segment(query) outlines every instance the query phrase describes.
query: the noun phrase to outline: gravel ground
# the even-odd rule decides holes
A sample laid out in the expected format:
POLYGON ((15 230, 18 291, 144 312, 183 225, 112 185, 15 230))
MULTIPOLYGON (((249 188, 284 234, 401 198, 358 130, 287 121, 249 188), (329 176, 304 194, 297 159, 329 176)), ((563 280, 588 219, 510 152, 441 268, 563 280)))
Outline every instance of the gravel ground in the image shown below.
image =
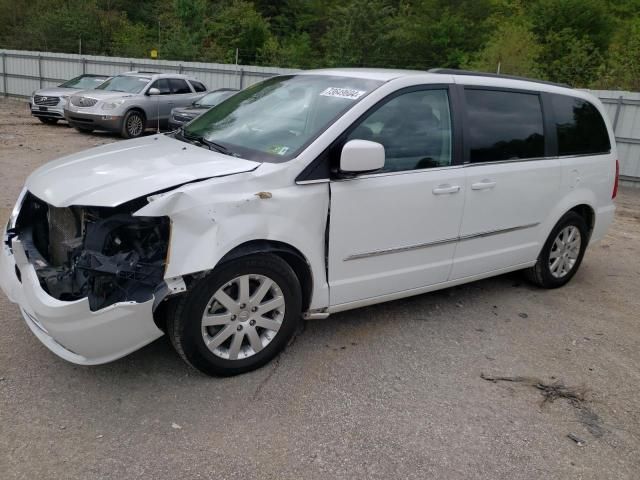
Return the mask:
MULTIPOLYGON (((603 242, 590 248, 579 273, 567 287, 549 292, 526 284, 518 273, 333 316, 326 320, 306 322, 305 329, 276 361, 256 372, 229 379, 208 378, 186 367, 163 338, 120 361, 97 367, 78 367, 58 359, 37 341, 22 320, 17 308, 0 295, 0 475, 1 479, 63 478, 68 479, 222 479, 229 478, 294 479, 413 478, 480 479, 637 479, 640 471, 640 329, 640 190, 621 189, 615 224, 603 242), (516 377, 514 381, 488 381, 480 375, 516 377), (581 447, 569 434, 584 442, 581 447)), ((46 126, 29 117, 22 102, 2 100, 0 106, 0 219, 5 220, 26 176, 36 167, 58 156, 118 139, 109 135, 84 135, 62 125, 46 126)))

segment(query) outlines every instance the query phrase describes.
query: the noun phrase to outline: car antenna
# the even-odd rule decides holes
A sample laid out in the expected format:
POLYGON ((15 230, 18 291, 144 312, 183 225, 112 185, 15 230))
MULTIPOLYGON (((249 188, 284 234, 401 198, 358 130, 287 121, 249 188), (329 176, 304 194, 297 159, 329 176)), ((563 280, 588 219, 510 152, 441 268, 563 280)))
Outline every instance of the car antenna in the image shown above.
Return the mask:
POLYGON ((157 114, 157 129, 156 134, 160 134, 160 118, 159 114, 160 112, 160 108, 159 95, 156 95, 157 114))

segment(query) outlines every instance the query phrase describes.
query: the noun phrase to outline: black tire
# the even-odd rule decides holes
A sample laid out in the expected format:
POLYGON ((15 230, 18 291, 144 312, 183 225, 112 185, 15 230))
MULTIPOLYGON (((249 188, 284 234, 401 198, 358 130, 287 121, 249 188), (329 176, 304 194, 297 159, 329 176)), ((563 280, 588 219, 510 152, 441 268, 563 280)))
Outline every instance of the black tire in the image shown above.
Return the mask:
POLYGON ((81 127, 75 126, 77 127, 74 127, 76 130, 82 133, 91 133, 95 130, 93 128, 81 127))
POLYGON ((52 125, 56 124, 58 121, 58 119, 56 118, 41 117, 37 117, 43 124, 52 125))
POLYGON ((121 129, 121 136, 124 138, 137 138, 143 135, 145 131, 146 118, 143 113, 137 110, 130 110, 124 116, 121 129))
POLYGON ((536 264, 525 271, 528 278, 531 282, 541 287, 550 289, 561 287, 571 280, 578 270, 582 261, 589 239, 589 230, 584 218, 575 212, 572 211, 565 214, 558 222, 551 232, 543 247, 536 264), (571 226, 577 228, 580 233, 580 249, 574 264, 568 272, 563 276, 559 278, 553 275, 550 263, 550 257, 554 247, 554 243, 560 232, 571 226))
MULTIPOLYGON (((206 374, 218 376, 228 376, 240 374, 259 368, 274 358, 286 345, 296 330, 301 318, 301 288, 296 274, 284 260, 274 254, 255 254, 229 261, 221 265, 189 289, 188 293, 173 301, 167 316, 167 332, 172 344, 181 357, 189 364, 206 374), (223 358, 213 353, 206 345, 203 334, 202 318, 216 292, 230 282, 243 275, 259 275, 267 277, 276 284, 284 299, 284 314, 279 328, 268 344, 261 350, 246 358, 233 360, 223 358)), ((243 347, 248 341, 248 331, 246 335, 242 333, 243 347)), ((239 316, 235 323, 227 324, 233 330, 240 320, 239 316)), ((234 335, 229 337, 229 342, 233 342, 234 335)), ((228 327, 220 327, 219 332, 228 327)))

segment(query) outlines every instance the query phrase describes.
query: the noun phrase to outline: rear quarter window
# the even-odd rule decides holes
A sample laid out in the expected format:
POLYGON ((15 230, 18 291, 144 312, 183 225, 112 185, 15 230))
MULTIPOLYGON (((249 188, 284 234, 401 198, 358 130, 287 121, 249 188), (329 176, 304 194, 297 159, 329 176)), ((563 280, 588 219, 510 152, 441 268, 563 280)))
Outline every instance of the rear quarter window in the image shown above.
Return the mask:
POLYGON ((558 142, 558 152, 559 156, 594 154, 601 154, 610 152, 611 147, 608 133, 605 122, 597 108, 586 100, 568 96, 553 94, 551 99, 558 142))

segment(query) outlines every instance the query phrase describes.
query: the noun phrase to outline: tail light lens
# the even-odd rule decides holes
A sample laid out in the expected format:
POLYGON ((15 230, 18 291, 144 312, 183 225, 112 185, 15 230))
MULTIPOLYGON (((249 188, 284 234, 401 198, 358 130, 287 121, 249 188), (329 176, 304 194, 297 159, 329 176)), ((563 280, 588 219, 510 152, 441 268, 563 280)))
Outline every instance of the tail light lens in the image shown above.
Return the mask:
POLYGON ((617 195, 618 191, 619 179, 619 169, 620 171, 619 164, 619 160, 616 160, 616 169, 614 183, 612 195, 612 199, 615 199, 617 195))

